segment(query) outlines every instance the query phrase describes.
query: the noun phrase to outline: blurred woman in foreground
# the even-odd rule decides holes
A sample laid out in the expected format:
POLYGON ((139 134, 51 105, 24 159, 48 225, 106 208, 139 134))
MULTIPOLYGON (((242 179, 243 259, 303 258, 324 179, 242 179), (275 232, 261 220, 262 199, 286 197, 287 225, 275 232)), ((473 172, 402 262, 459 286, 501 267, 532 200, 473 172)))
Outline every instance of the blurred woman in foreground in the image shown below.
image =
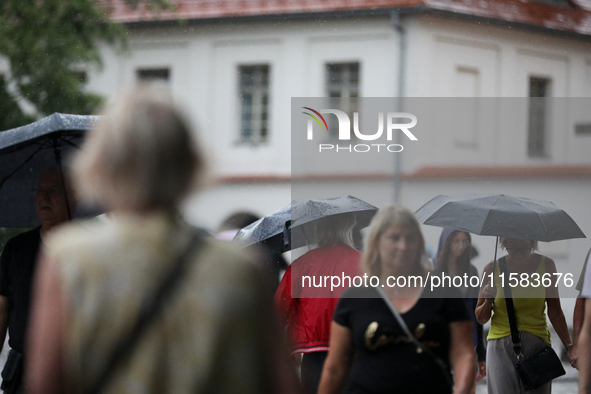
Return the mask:
POLYGON ((453 392, 467 394, 474 380, 475 370, 475 359, 472 343, 472 326, 465 306, 458 293, 436 290, 431 292, 429 286, 425 288, 407 283, 394 287, 386 286, 389 277, 427 277, 427 268, 420 263, 424 251, 424 240, 417 220, 411 212, 399 206, 390 206, 380 209, 374 217, 370 226, 367 248, 362 260, 362 266, 368 275, 378 277, 381 284, 377 287, 352 287, 343 293, 335 312, 331 330, 330 349, 323 371, 319 394, 341 393, 348 381, 347 393, 404 393, 447 394, 452 393, 451 370, 454 378, 453 392), (398 311, 414 339, 407 337, 388 306, 387 301, 398 311), (378 290, 383 290, 387 299, 382 298, 378 290), (420 349, 415 345, 414 340, 420 342, 420 349), (457 298, 446 298, 454 294, 457 298))
POLYGON ((108 224, 73 225, 55 233, 48 241, 40 265, 29 339, 30 351, 28 375, 31 393, 130 392, 157 393, 234 393, 289 392, 295 383, 277 323, 272 319, 272 309, 260 276, 251 263, 235 251, 205 236, 194 238, 194 232, 177 221, 178 205, 200 177, 204 160, 197 151, 189 125, 164 91, 143 87, 118 100, 90 134, 75 163, 77 185, 82 196, 101 203, 113 213, 108 224), (162 297, 156 316, 143 323, 143 331, 130 339, 130 333, 140 320, 140 311, 162 297), (187 264, 166 297, 156 295, 180 260, 187 264), (120 363, 112 366, 113 354, 122 354, 120 363))

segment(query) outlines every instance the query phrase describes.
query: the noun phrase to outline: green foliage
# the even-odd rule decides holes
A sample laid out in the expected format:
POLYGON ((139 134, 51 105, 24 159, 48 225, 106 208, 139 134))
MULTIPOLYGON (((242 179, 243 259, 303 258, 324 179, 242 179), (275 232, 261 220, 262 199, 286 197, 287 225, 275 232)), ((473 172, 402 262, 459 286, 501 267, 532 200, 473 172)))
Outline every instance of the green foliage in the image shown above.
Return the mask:
POLYGON ((35 121, 33 117, 23 114, 16 101, 8 91, 7 88, 5 79, 0 76, 0 130, 5 130, 35 121))
MULTIPOLYGON (((126 30, 123 25, 112 23, 108 16, 113 0, 96 1, 92 0, 1 0, 0 5, 0 56, 7 58, 10 65, 10 74, 4 76, 5 82, 0 87, 0 130, 19 126, 30 122, 29 118, 24 115, 16 103, 18 95, 33 105, 39 115, 45 116, 55 112, 82 114, 91 114, 101 102, 101 97, 81 90, 81 79, 85 78, 76 67, 82 65, 102 66, 97 44, 104 42, 114 45, 125 45, 126 30)), ((143 5, 153 10, 170 6, 166 0, 124 0, 131 7, 143 5)))

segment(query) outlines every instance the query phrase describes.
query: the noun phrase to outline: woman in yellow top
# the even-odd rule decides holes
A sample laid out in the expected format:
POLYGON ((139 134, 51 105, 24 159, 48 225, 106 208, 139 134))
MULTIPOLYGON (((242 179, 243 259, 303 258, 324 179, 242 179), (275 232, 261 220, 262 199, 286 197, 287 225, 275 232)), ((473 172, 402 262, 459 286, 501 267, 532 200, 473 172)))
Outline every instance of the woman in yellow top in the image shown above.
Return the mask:
MULTIPOLYGON (((547 306, 548 318, 566 349, 571 360, 573 356, 571 339, 563 312, 561 308, 558 290, 556 286, 556 269, 554 260, 533 252, 537 249, 537 241, 504 238, 500 238, 500 244, 508 253, 506 257, 507 274, 503 280, 505 286, 511 286, 516 318, 522 346, 522 354, 526 358, 535 354, 551 342, 545 311, 547 306), (551 278, 551 286, 543 286, 544 273, 546 278, 551 278), (515 278, 519 278, 516 283, 515 278)), ((489 394, 526 393, 525 389, 519 379, 514 366, 517 362, 511 338, 511 333, 501 280, 499 264, 495 264, 494 284, 491 284, 493 265, 492 261, 485 267, 483 284, 481 288, 476 309, 476 317, 479 323, 484 324, 492 317, 487 346, 487 382, 489 394)), ((527 394, 549 394, 551 390, 551 381, 536 389, 528 391, 527 394)))

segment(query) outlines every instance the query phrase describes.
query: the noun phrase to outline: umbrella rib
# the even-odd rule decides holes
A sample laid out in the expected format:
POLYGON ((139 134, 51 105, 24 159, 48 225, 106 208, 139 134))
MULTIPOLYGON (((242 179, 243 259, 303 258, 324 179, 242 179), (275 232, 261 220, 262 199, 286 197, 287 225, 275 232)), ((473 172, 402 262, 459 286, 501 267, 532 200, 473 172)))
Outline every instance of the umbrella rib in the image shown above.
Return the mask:
POLYGON ((66 140, 65 143, 70 146, 80 149, 80 146, 77 144, 76 144, 70 140, 66 140))
POLYGON ((13 171, 4 178, 0 183, 0 189, 1 189, 4 183, 15 173, 33 158, 42 148, 43 147, 39 147, 36 151, 31 154, 24 162, 13 171))

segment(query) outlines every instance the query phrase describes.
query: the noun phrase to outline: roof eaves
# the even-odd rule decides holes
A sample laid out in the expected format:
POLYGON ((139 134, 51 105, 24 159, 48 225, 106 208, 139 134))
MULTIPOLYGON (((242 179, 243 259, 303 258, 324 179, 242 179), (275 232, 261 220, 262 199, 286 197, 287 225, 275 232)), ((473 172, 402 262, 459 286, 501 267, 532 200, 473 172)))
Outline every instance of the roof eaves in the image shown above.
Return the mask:
POLYGON ((388 15, 394 11, 404 14, 433 14, 462 19, 480 23, 554 34, 560 34, 567 37, 591 38, 591 12, 583 9, 562 11, 558 12, 550 6, 544 5, 536 5, 534 9, 543 11, 543 16, 529 15, 531 8, 519 9, 520 5, 508 5, 504 2, 495 3, 489 7, 466 6, 453 0, 420 0, 405 2, 401 5, 392 7, 392 3, 379 7, 342 8, 328 9, 315 11, 309 8, 305 10, 299 9, 292 10, 271 8, 264 10, 237 11, 231 10, 211 12, 163 13, 159 16, 135 14, 121 14, 112 20, 125 24, 130 27, 145 27, 179 25, 192 25, 206 23, 214 23, 271 20, 271 21, 355 17, 388 15))
POLYGON ((481 23, 535 32, 556 35, 567 37, 591 40, 591 26, 585 30, 572 30, 566 29, 561 26, 554 26, 548 23, 545 25, 535 24, 487 16, 473 14, 461 13, 449 10, 433 8, 428 8, 427 13, 471 21, 481 23))
POLYGON ((422 6, 415 6, 411 7, 402 7, 348 10, 339 10, 312 12, 304 12, 284 14, 271 13, 265 14, 239 15, 190 18, 165 19, 135 20, 122 23, 129 27, 148 27, 177 25, 180 23, 184 25, 192 25, 204 23, 211 23, 253 21, 299 20, 306 19, 340 18, 355 17, 380 16, 390 15, 394 11, 404 14, 409 14, 424 13, 429 11, 428 7, 422 6))

